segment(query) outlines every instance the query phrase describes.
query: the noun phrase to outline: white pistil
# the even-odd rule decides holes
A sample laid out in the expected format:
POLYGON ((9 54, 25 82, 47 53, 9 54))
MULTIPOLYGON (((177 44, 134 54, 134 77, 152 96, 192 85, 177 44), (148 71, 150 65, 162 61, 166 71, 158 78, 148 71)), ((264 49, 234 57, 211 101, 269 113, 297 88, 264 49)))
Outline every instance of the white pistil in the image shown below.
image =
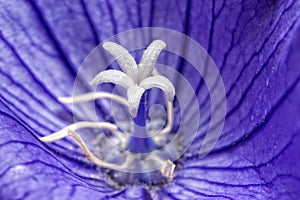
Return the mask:
MULTIPOLYGON (((160 89, 164 92, 164 96, 167 107, 167 126, 159 133, 166 134, 172 130, 174 117, 173 110, 173 101, 175 94, 175 90, 173 85, 169 79, 159 74, 154 67, 157 59, 161 51, 165 48, 166 44, 160 40, 155 40, 145 50, 139 65, 137 65, 134 59, 124 47, 112 42, 107 42, 103 44, 104 49, 113 55, 121 67, 122 71, 114 70, 109 70, 101 72, 98 74, 91 80, 90 85, 95 86, 95 85, 107 82, 113 83, 124 87, 127 91, 127 99, 117 95, 105 92, 93 92, 81 95, 70 97, 60 97, 59 100, 64 103, 79 103, 93 100, 101 98, 108 98, 128 107, 130 114, 134 117, 136 116, 142 95, 147 90, 155 87, 160 89)), ((107 168, 121 171, 127 168, 131 165, 133 157, 127 155, 125 162, 121 165, 117 165, 105 162, 99 159, 89 150, 80 136, 75 131, 82 128, 102 128, 110 130, 113 135, 121 140, 121 146, 126 143, 126 136, 118 132, 118 128, 116 125, 106 122, 77 122, 66 127, 61 130, 50 135, 39 138, 42 142, 53 142, 68 136, 72 137, 91 161, 100 166, 107 168)), ((174 174, 175 166, 170 160, 164 161, 157 157, 157 162, 167 162, 161 169, 162 175, 168 178, 173 178, 174 174)))
POLYGON ((126 49, 116 43, 110 42, 103 43, 103 47, 113 55, 118 62, 121 68, 124 72, 119 71, 115 70, 109 70, 101 72, 95 76, 93 80, 89 83, 93 86, 106 82, 110 82, 121 86, 127 89, 127 98, 129 102, 129 111, 132 117, 136 117, 141 97, 145 90, 147 90, 156 87, 162 90, 167 96, 169 101, 173 101, 175 94, 175 90, 173 85, 170 80, 163 76, 159 75, 149 76, 153 73, 154 65, 160 52, 166 46, 164 42, 160 40, 154 40, 148 47, 145 51, 143 55, 140 63, 138 68, 133 58, 126 49))

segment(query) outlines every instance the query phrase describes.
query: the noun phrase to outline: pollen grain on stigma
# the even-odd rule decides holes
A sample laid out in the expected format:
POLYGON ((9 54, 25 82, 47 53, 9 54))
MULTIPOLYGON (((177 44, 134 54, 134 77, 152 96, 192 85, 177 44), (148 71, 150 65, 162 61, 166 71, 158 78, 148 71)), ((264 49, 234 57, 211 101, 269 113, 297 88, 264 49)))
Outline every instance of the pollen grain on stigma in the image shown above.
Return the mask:
MULTIPOLYGON (((169 150, 164 150, 157 144, 162 138, 167 137, 172 130, 174 118, 173 109, 173 102, 175 94, 175 90, 171 81, 167 78, 159 74, 155 67, 156 61, 160 53, 166 46, 165 42, 158 40, 154 40, 147 48, 144 52, 139 64, 137 65, 134 59, 125 48, 118 44, 111 42, 105 42, 102 47, 111 54, 115 58, 122 70, 108 70, 98 73, 90 82, 91 87, 99 84, 107 82, 122 86, 127 92, 127 99, 118 95, 106 92, 92 92, 76 96, 66 97, 60 97, 59 101, 63 103, 79 103, 102 98, 108 98, 119 103, 127 108, 132 118, 137 118, 142 97, 146 90, 153 88, 157 88, 163 91, 165 104, 167 109, 167 121, 165 126, 158 134, 149 137, 155 149, 162 153, 150 153, 146 155, 137 156, 136 152, 128 152, 128 148, 131 138, 117 127, 117 125, 107 122, 78 122, 70 125, 57 132, 47 136, 41 137, 40 140, 44 142, 51 142, 56 141, 68 136, 72 137, 88 158, 96 164, 109 170, 115 170, 112 176, 124 178, 119 182, 124 182, 128 181, 128 172, 137 170, 139 175, 135 176, 133 183, 139 183, 143 182, 147 183, 147 178, 143 175, 143 171, 153 177, 149 184, 161 182, 155 179, 164 179, 171 180, 174 176, 175 164, 171 162, 176 156, 171 154, 169 150), (76 131, 83 128, 99 128, 109 130, 118 141, 123 151, 117 151, 111 155, 117 159, 120 157, 121 163, 105 161, 100 159, 91 152, 80 136, 76 131), (159 170, 151 174, 150 169, 155 168, 152 166, 159 166, 159 170)), ((103 148, 109 148, 106 143, 101 143, 103 148)))

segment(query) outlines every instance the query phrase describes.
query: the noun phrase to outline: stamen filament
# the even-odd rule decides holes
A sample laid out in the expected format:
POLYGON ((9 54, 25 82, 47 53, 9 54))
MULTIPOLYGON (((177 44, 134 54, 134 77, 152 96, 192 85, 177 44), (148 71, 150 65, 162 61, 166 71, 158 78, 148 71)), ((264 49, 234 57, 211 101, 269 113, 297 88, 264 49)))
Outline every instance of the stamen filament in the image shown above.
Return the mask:
POLYGON ((80 103, 90 101, 97 99, 105 98, 109 98, 123 105, 128 107, 128 104, 127 99, 126 99, 121 96, 114 94, 106 92, 92 92, 88 93, 76 96, 66 97, 59 97, 58 99, 60 102, 69 104, 72 103, 80 103))
POLYGON ((91 152, 90 151, 87 147, 82 139, 75 131, 69 130, 68 133, 68 135, 72 137, 84 152, 87 158, 89 159, 96 164, 103 167, 116 170, 123 170, 129 165, 127 164, 131 162, 127 159, 126 160, 122 165, 117 165, 105 162, 99 159, 91 152))
POLYGON ((118 128, 116 125, 106 122, 77 122, 66 127, 59 131, 47 136, 41 137, 39 139, 44 142, 53 142, 61 139, 67 136, 69 131, 75 131, 82 128, 102 128, 109 129, 112 133, 118 137, 121 137, 116 134, 121 134, 117 132, 118 128))
MULTIPOLYGON (((120 171, 125 169, 128 168, 133 161, 134 160, 134 156, 127 156, 125 162, 121 165, 117 165, 105 162, 99 159, 89 150, 80 136, 74 131, 68 131, 68 135, 72 137, 84 152, 87 158, 89 159, 96 164, 103 167, 110 169, 118 170, 120 171)), ((162 175, 168 178, 171 178, 171 180, 174 176, 174 172, 176 165, 168 159, 167 161, 163 161, 158 159, 156 159, 157 163, 162 163, 160 164, 164 166, 161 169, 161 171, 162 175)))
POLYGON ((171 129, 172 131, 173 123, 174 115, 173 110, 173 106, 172 102, 166 100, 167 106, 167 124, 164 128, 164 129, 160 131, 160 135, 161 133, 162 135, 170 133, 171 129))
MULTIPOLYGON (((174 112, 173 103, 172 101, 168 101, 168 99, 166 94, 164 91, 164 96, 165 102, 167 106, 167 124, 164 128, 164 129, 160 131, 160 136, 166 134, 168 134, 172 129, 174 121, 174 112)), ((158 69, 154 68, 152 74, 155 76, 157 76, 161 74, 156 70, 158 69)))

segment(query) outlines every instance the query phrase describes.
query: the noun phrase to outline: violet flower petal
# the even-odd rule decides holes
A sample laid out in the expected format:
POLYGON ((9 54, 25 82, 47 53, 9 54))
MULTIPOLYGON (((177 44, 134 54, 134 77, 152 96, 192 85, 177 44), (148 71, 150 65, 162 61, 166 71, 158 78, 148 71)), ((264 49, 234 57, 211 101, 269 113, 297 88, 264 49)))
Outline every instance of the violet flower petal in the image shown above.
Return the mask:
MULTIPOLYGON (((256 2, 244 0, 239 2, 213 1, 150 1, 143 2, 127 1, 29 1, 1 1, 0 15, 1 36, 0 45, 0 101, 0 198, 5 199, 34 199, 53 198, 68 199, 103 198, 137 199, 144 198, 189 199, 193 198, 208 199, 298 199, 300 183, 299 134, 300 129, 299 114, 300 71, 297 62, 300 54, 299 1, 262 1, 256 2), (65 140, 53 145, 45 145, 37 140, 37 136, 46 135, 66 126, 72 119, 70 110, 56 100, 56 96, 70 96, 77 70, 89 51, 103 40, 119 32, 144 26, 158 26, 173 29, 189 35, 205 47, 219 67, 227 92, 228 113, 223 133, 216 147, 206 158, 199 159, 197 153, 201 139, 201 132, 195 142, 179 161, 173 183, 156 190, 149 190, 137 186, 119 190, 113 188, 102 171, 86 161, 80 152, 74 151, 75 144, 65 140)), ((209 100, 203 82, 190 78, 205 109, 209 108, 209 100)), ((159 60, 165 64, 175 67, 186 76, 190 75, 183 66, 189 65, 182 60, 165 58, 159 60)), ((208 125, 205 116, 202 121, 204 127, 208 125)), ((82 91, 85 91, 85 80, 82 81, 82 91)))

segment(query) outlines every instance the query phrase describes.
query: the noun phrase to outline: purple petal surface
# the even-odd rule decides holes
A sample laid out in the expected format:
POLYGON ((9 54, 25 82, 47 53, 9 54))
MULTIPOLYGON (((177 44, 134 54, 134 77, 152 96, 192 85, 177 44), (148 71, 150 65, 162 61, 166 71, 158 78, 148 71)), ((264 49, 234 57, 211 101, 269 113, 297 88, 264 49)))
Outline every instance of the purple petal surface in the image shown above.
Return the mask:
MULTIPOLYGON (((49 199, 53 198, 66 199, 103 199, 107 198, 132 199, 148 198, 157 199, 240 199, 299 199, 300 177, 299 139, 300 88, 299 84, 300 74, 298 61, 300 54, 299 1, 153 1, 17 1, 1 1, 0 15, 1 36, 0 45, 0 121, 0 199, 49 199), (224 82, 227 94, 227 117, 222 135, 215 148, 207 157, 200 159, 197 153, 199 146, 197 138, 188 151, 179 160, 175 178, 171 184, 154 190, 149 190, 142 187, 129 187, 120 190, 114 189, 102 170, 89 163, 70 141, 61 141, 55 144, 46 145, 37 140, 38 136, 47 135, 64 127, 72 121, 72 115, 69 108, 59 103, 56 97, 71 95, 73 85, 78 68, 85 57, 98 43, 113 35, 126 30, 145 26, 155 26, 173 29, 188 35, 200 43, 212 57, 219 68, 224 82)), ((200 100, 207 108, 205 89, 201 81, 193 80, 200 100)), ((180 72, 185 63, 179 60, 176 66, 180 72)), ((172 64, 167 58, 164 64, 172 64)), ((83 81, 82 90, 87 85, 83 81)), ((203 118, 203 126, 208 124, 203 118)))

